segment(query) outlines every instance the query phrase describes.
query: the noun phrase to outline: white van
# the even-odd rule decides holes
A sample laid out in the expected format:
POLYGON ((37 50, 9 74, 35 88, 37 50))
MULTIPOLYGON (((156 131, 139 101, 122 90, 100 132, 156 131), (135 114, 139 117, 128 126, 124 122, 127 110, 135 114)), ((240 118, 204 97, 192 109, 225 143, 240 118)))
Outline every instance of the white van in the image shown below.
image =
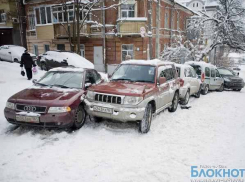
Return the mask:
POLYGON ((184 64, 186 64, 192 66, 195 70, 199 78, 203 84, 202 85, 202 94, 205 95, 207 94, 209 90, 214 90, 223 91, 224 89, 224 80, 219 73, 216 67, 217 66, 212 65, 212 64, 201 61, 200 62, 190 61, 189 61, 184 64))
POLYGON ((201 87, 201 82, 198 78, 196 72, 192 66, 185 64, 175 64, 176 69, 178 74, 178 76, 180 79, 180 88, 179 92, 180 100, 180 104, 185 105, 187 105, 189 101, 190 96, 192 95, 198 98, 200 97, 201 87))

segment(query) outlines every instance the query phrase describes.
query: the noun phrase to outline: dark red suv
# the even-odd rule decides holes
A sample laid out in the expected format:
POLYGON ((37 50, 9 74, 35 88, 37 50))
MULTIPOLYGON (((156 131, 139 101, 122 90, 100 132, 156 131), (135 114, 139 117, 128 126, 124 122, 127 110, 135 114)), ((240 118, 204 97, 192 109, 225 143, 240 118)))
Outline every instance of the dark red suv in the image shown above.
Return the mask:
POLYGON ((86 113, 80 99, 86 92, 87 87, 93 84, 97 84, 103 81, 99 73, 93 69, 73 68, 68 67, 66 68, 57 68, 53 69, 48 72, 38 81, 34 80, 34 85, 17 93, 8 99, 4 112, 7 121, 13 124, 20 125, 27 125, 45 127, 53 127, 62 128, 71 127, 78 129, 82 127, 85 121, 86 113))

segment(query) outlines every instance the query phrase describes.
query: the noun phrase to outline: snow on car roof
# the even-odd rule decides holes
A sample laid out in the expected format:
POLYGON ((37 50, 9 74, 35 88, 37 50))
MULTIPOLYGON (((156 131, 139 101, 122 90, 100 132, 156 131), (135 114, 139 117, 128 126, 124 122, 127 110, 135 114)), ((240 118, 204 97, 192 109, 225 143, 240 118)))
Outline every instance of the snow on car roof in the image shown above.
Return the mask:
POLYGON ((51 71, 60 71, 63 72, 61 71, 66 72, 84 72, 84 68, 75 67, 71 67, 67 66, 69 67, 59 67, 48 70, 51 71))
POLYGON ((175 66, 178 67, 186 68, 186 67, 190 68, 191 66, 187 64, 179 64, 175 63, 175 66))
POLYGON ((184 64, 192 65, 193 64, 203 66, 209 66, 216 67, 216 66, 210 63, 207 63, 203 61, 198 62, 196 61, 189 61, 184 64))
POLYGON ((131 64, 146 65, 151 65, 155 66, 170 64, 174 64, 174 63, 166 61, 162 61, 158 59, 153 59, 155 60, 130 60, 122 62, 121 64, 131 64))

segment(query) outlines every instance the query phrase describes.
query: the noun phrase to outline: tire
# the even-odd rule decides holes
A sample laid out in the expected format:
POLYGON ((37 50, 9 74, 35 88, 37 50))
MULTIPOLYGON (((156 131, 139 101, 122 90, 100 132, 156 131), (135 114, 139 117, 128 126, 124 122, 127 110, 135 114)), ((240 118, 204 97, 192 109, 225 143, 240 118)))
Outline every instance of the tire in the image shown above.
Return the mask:
POLYGON ((177 110, 179 101, 179 93, 177 92, 176 91, 172 101, 172 104, 168 109, 169 112, 175 112, 177 110))
POLYGON ((83 106, 80 105, 76 110, 75 112, 74 121, 72 128, 77 130, 78 129, 79 129, 84 125, 86 117, 86 113, 83 106))
POLYGON ((139 132, 142 133, 148 133, 150 129, 151 125, 152 117, 152 106, 151 104, 147 104, 147 107, 146 105, 144 116, 142 120, 140 121, 139 126, 139 132))
POLYGON ((241 91, 241 89, 233 89, 233 91, 241 91))
POLYGON ((48 71, 48 68, 46 64, 47 63, 41 62, 41 67, 40 65, 41 69, 41 70, 48 71))
POLYGON ((18 59, 16 57, 14 60, 15 63, 19 63, 18 59))
POLYGON ((190 97, 190 91, 188 88, 188 91, 187 91, 184 99, 180 101, 180 104, 183 105, 187 105, 189 101, 190 97))
POLYGON ((201 91, 202 95, 207 95, 209 88, 209 86, 207 84, 204 89, 204 90, 201 91))
POLYGON ((102 122, 102 118, 101 117, 97 117, 95 116, 93 117, 95 122, 98 123, 102 122))
POLYGON ((218 92, 223 92, 224 88, 224 87, 223 83, 218 90, 218 92))
POLYGON ((196 99, 197 98, 200 98, 201 92, 201 87, 200 85, 199 91, 194 95, 196 99))

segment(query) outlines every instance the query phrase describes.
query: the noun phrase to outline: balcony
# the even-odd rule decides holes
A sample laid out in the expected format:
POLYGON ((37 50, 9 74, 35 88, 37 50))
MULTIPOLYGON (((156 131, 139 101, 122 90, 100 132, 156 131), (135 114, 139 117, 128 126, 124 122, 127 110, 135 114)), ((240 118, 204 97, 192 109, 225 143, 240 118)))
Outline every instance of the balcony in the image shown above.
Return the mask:
MULTIPOLYGON (((54 24, 54 37, 57 38, 65 38, 69 37, 68 34, 67 30, 68 32, 68 29, 67 24, 54 24)), ((88 25, 84 25, 80 31, 80 35, 86 35, 90 33, 90 26, 88 25)), ((71 23, 70 30, 71 36, 73 36, 73 27, 71 23)), ((76 30, 75 31, 76 33, 76 30)))
POLYGON ((145 28, 147 20, 147 18, 143 17, 137 17, 133 18, 122 18, 117 20, 118 30, 118 34, 125 35, 140 35, 141 31, 141 27, 143 27, 145 28))

